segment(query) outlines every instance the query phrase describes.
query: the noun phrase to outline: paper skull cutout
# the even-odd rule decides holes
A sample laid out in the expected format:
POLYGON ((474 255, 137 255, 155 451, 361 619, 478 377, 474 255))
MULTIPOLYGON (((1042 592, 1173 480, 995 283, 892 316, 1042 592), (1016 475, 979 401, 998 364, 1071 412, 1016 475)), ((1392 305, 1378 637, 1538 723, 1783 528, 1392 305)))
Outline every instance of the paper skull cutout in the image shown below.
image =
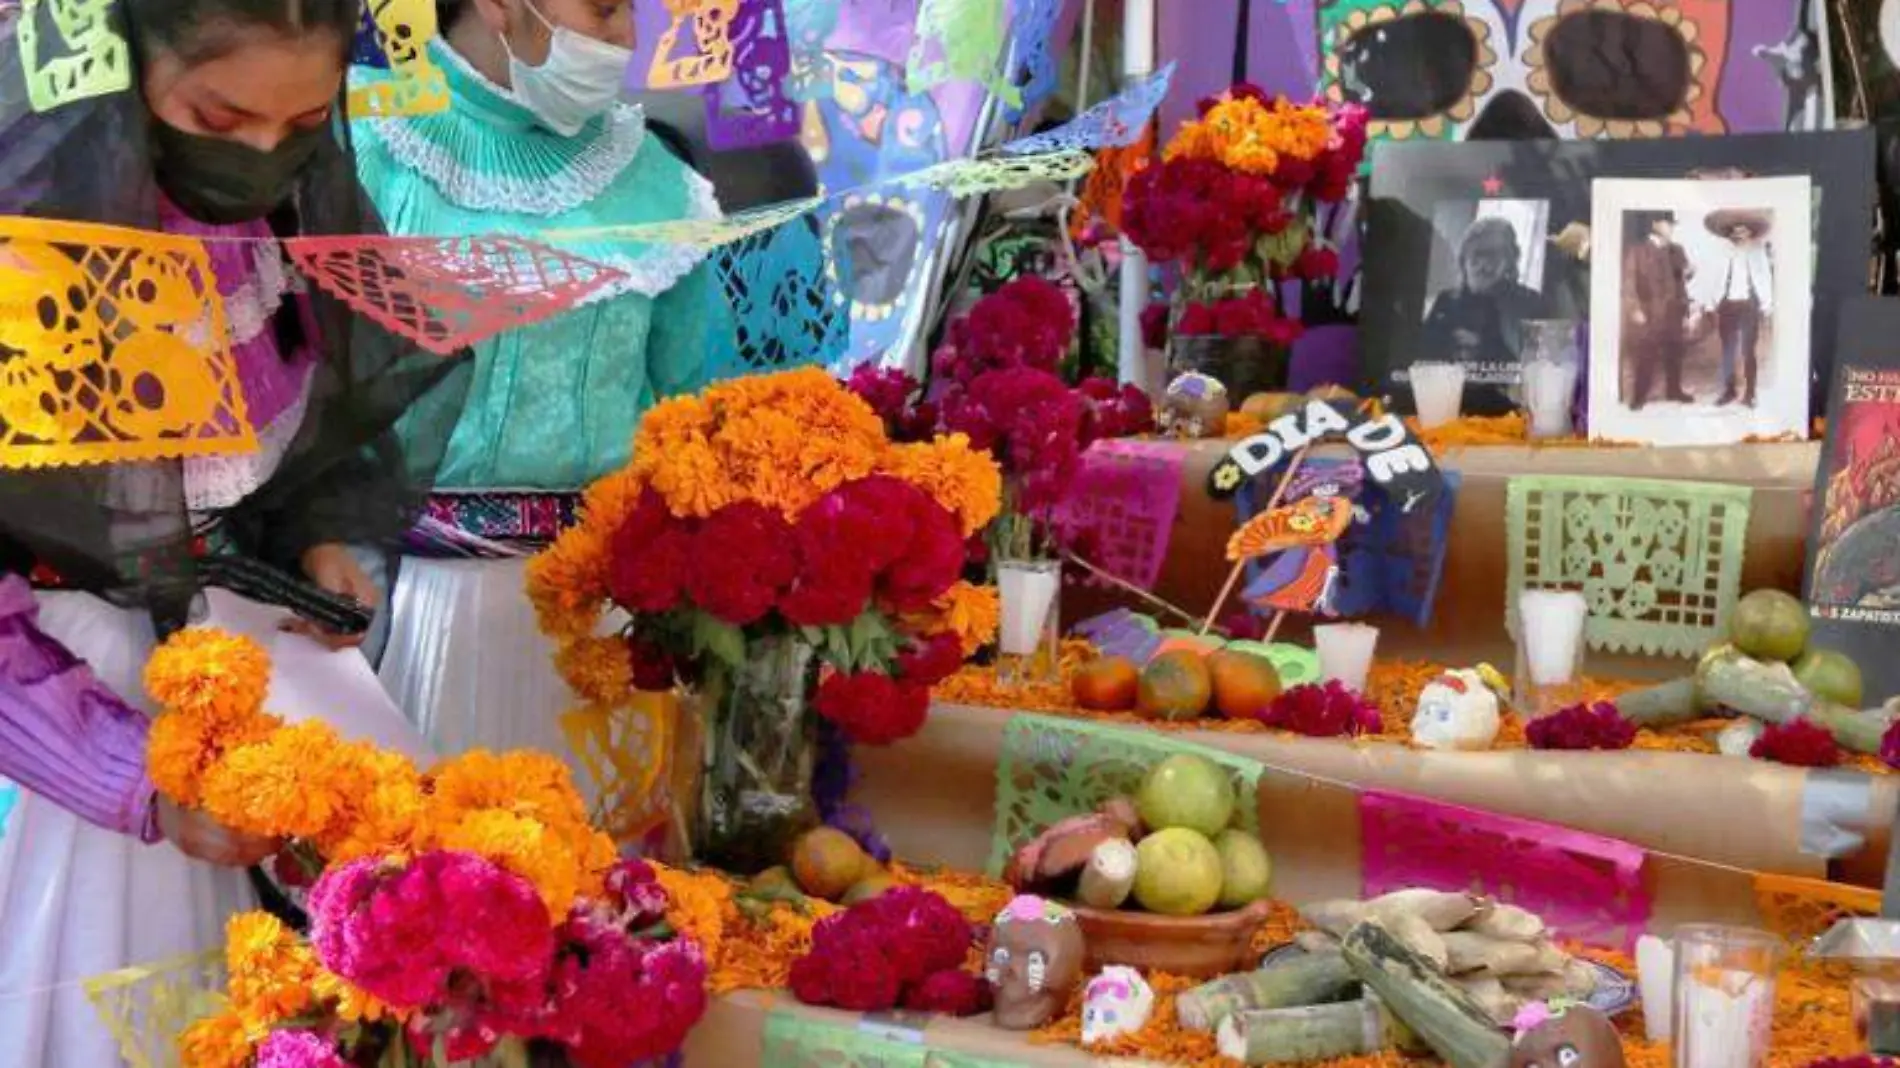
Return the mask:
POLYGON ((1154 1010, 1155 998, 1153 990, 1135 969, 1123 966, 1109 966, 1086 986, 1081 1035, 1082 1043, 1087 1046, 1139 1031, 1147 1024, 1154 1010))
POLYGON ((1424 748, 1438 750, 1485 750, 1494 742, 1501 726, 1500 703, 1497 694, 1486 684, 1480 671, 1468 669, 1448 672, 1424 687, 1419 696, 1412 725, 1413 741, 1424 748))
POLYGON ((1028 1031, 1042 1026, 1065 1010, 1076 987, 1081 984, 1086 954, 1085 939, 1074 913, 1066 907, 1029 894, 1014 898, 994 922, 986 954, 986 978, 993 990, 995 1025, 1006 1030, 1028 1031))
POLYGON ((1520 1016, 1520 1027, 1505 1068, 1625 1068, 1626 1062, 1621 1041, 1613 1024, 1601 1012, 1586 1006, 1572 1006, 1554 1011, 1537 1004, 1520 1016))

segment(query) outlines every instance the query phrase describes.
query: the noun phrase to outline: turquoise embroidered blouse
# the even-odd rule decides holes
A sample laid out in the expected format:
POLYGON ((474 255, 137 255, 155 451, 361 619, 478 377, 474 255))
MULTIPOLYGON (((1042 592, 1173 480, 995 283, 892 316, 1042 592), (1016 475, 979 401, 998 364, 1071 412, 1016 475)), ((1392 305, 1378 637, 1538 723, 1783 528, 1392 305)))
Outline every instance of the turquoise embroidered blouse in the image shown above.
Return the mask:
MULTIPOLYGON (((406 434, 454 423, 436 484, 442 490, 499 489, 574 490, 627 463, 637 421, 656 399, 701 387, 715 331, 731 333, 699 250, 623 243, 558 247, 626 272, 617 291, 551 319, 507 331, 475 346, 475 375, 460 413, 422 404, 405 419, 406 434)), ((718 216, 711 186, 648 133, 642 111, 622 104, 569 139, 538 126, 527 110, 438 39, 429 46, 453 89, 453 107, 440 115, 355 122, 360 179, 391 233, 402 235, 516 234, 718 216)), ((387 77, 381 72, 361 71, 353 78, 387 77)))

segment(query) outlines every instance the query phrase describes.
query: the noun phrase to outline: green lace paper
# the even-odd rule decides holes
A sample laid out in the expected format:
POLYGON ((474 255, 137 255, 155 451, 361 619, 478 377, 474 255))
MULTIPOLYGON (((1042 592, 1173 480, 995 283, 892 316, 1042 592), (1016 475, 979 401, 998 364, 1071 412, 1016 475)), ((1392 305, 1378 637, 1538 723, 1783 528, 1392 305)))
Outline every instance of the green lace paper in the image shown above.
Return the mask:
POLYGON ((1015 716, 1006 724, 998 768, 989 874, 999 877, 1012 851, 1061 819, 1088 813, 1117 796, 1133 796, 1149 768, 1170 756, 1193 752, 1231 771, 1240 800, 1236 810, 1243 828, 1257 832, 1257 785, 1265 766, 1257 761, 1176 739, 1158 732, 1116 727, 1076 720, 1024 714, 1015 716))
POLYGON ((992 1060, 965 1053, 932 1048, 926 1044, 923 1032, 930 1017, 907 1013, 895 1021, 873 1016, 859 1018, 855 1026, 786 1011, 774 1011, 768 1016, 764 1030, 760 1068, 1005 1068, 1014 1062, 992 1060))
POLYGON ((192 1068, 182 1064, 176 1040, 195 1021, 219 1012, 225 1007, 223 958, 219 952, 175 958, 160 963, 124 969, 85 980, 84 990, 99 1018, 117 1042, 126 1068, 192 1068))
POLYGON ((1089 153, 1080 151, 1062 151, 1031 156, 950 160, 909 173, 895 180, 897 184, 931 187, 958 197, 970 197, 999 191, 1015 189, 1042 182, 1066 181, 1082 177, 1094 168, 1094 159, 1089 153))
POLYGON ((907 63, 907 87, 911 93, 921 93, 949 81, 973 81, 983 86, 1010 108, 1022 107, 1022 90, 1008 77, 1004 61, 1011 33, 1006 0, 923 0, 916 17, 913 40, 907 63))
POLYGON ((1516 638, 1515 604, 1522 589, 1580 589, 1590 605, 1586 636, 1591 649, 1651 655, 1696 656, 1721 637, 1738 596, 1751 499, 1749 488, 1697 482, 1531 475, 1509 481, 1506 514, 1508 539, 1507 628, 1516 638))
POLYGON ((15 34, 31 109, 40 114, 66 104, 130 89, 131 82, 130 51, 114 20, 112 0, 23 0, 15 34))

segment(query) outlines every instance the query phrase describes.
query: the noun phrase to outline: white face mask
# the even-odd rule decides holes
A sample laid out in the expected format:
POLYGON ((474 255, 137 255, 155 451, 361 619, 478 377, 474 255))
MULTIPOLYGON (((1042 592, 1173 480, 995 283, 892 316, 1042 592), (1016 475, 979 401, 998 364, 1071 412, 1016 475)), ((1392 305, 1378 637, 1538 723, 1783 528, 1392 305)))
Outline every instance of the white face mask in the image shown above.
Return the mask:
POLYGON ((501 42, 508 55, 513 94, 551 130, 569 138, 578 133, 588 121, 607 111, 619 97, 625 74, 633 59, 632 51, 553 24, 530 2, 525 5, 552 33, 548 56, 541 66, 531 66, 515 56, 504 35, 501 42))

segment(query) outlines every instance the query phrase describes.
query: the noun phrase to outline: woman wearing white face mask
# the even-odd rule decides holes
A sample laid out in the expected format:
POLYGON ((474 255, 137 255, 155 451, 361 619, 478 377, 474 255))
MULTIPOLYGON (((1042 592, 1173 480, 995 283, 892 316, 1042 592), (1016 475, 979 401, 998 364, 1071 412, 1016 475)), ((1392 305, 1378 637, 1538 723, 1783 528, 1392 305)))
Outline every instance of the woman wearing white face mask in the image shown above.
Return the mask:
MULTIPOLYGON (((626 273, 618 290, 553 319, 509 331, 475 346, 476 375, 463 405, 415 410, 408 425, 419 435, 453 425, 429 519, 398 569, 382 675, 392 694, 446 754, 474 747, 568 750, 558 720, 576 701, 556 674, 523 592, 524 558, 571 520, 576 490, 625 463, 639 417, 659 398, 700 387, 713 331, 731 332, 701 254, 683 249, 607 243, 560 247, 626 273)), ((618 100, 634 40, 629 0, 447 0, 439 3, 441 36, 428 47, 452 89, 453 105, 445 114, 356 122, 360 177, 392 234, 473 235, 614 226, 717 215, 711 187, 653 135, 641 111, 618 100)))

